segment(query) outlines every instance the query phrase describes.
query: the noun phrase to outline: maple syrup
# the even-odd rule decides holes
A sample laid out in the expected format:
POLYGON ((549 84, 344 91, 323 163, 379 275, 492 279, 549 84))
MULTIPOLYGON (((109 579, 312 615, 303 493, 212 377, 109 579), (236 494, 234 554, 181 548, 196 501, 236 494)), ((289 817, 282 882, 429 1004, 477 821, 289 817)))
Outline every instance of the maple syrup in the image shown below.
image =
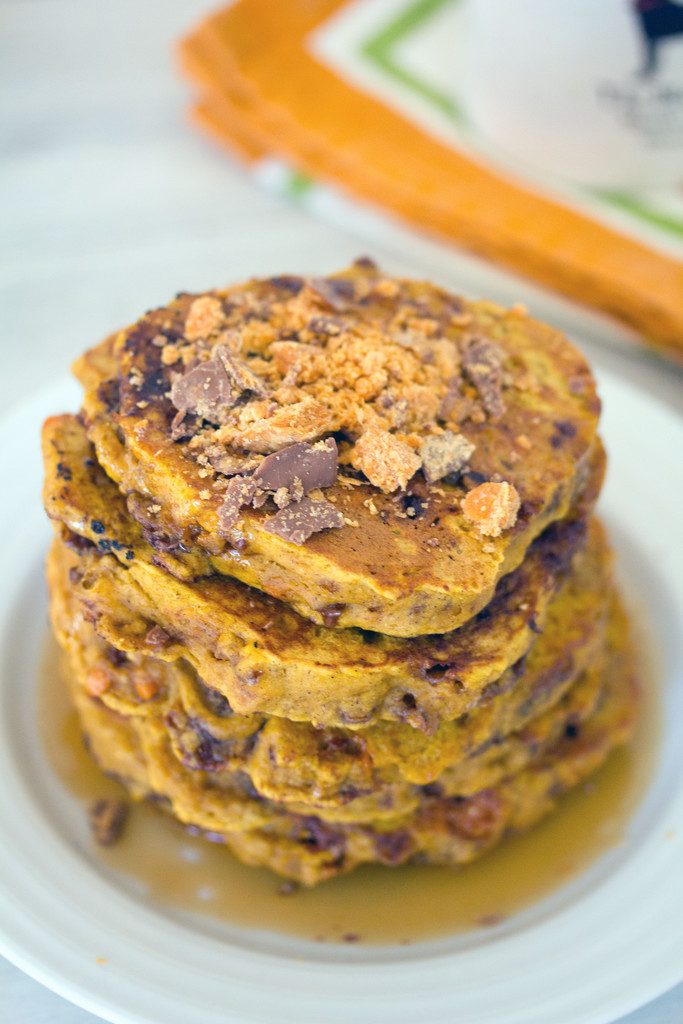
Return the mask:
MULTIPOLYGON (((524 835, 512 837, 478 861, 461 868, 414 866, 391 867, 366 866, 311 890, 299 889, 285 895, 288 887, 271 872, 242 865, 225 848, 188 834, 182 825, 148 803, 133 804, 122 838, 111 848, 93 847, 101 863, 117 874, 135 880, 151 904, 217 918, 229 923, 330 942, 413 943, 495 924, 542 898, 589 866, 601 854, 624 839, 628 823, 648 784, 657 744, 658 706, 655 687, 649 686, 643 694, 640 723, 630 744, 613 752, 604 766, 583 784, 563 797, 556 811, 524 835)), ((84 748, 77 715, 69 700, 56 643, 51 638, 44 654, 39 697, 41 733, 49 762, 69 792, 87 808, 96 798, 126 796, 120 785, 102 775, 84 748)))

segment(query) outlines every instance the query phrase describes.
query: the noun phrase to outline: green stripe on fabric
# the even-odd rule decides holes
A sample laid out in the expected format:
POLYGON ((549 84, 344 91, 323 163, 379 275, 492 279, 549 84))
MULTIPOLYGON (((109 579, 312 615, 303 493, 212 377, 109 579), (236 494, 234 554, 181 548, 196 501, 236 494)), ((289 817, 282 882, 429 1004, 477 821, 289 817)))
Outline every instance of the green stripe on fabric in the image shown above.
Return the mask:
POLYGON ((683 219, 654 208, 647 205, 642 199, 627 193, 600 190, 592 193, 599 199, 649 224, 683 238, 683 219))
MULTIPOLYGON (((371 61, 386 74, 430 103, 457 124, 464 125, 467 119, 459 103, 451 96, 441 91, 400 65, 393 50, 404 38, 448 4, 458 4, 462 0, 415 0, 375 35, 363 44, 360 52, 367 59, 371 61)), ((631 215, 641 221, 678 237, 683 237, 683 219, 649 206, 641 199, 627 193, 592 189, 592 196, 631 215)))
POLYGON ((296 170, 291 170, 284 189, 286 196, 291 199, 296 200, 300 199, 313 188, 316 183, 314 179, 296 170))
POLYGON ((441 91, 404 68, 396 60, 393 52, 395 46, 406 36, 435 14, 440 9, 448 4, 453 5, 461 0, 417 0, 406 8, 377 34, 365 42, 361 48, 361 54, 379 67, 383 72, 425 99, 456 123, 461 123, 465 120, 461 107, 452 97, 441 91))

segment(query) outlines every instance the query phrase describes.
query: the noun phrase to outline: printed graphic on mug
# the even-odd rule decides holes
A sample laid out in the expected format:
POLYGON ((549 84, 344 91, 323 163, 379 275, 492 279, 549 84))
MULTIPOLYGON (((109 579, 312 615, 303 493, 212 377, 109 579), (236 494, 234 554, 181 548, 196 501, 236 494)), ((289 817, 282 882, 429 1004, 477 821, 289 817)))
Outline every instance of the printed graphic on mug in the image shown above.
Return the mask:
POLYGON ((493 155, 527 169, 589 186, 616 189, 644 189, 683 182, 683 0, 574 0, 570 3, 550 3, 546 0, 468 0, 468 41, 462 85, 463 100, 472 123, 493 155))

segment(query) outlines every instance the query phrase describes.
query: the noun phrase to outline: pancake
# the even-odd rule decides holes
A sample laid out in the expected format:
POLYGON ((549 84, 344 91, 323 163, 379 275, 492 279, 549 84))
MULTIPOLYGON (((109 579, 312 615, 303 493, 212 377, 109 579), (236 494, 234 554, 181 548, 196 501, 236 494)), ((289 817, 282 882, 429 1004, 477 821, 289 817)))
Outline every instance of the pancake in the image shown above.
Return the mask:
POLYGON ((366 260, 326 279, 274 278, 195 296, 182 294, 167 306, 151 312, 79 361, 75 371, 85 387, 84 416, 101 465, 125 494, 154 546, 175 550, 285 602, 316 623, 342 628, 352 626, 402 637, 448 632, 463 624, 488 603, 499 579, 519 566, 529 545, 549 524, 568 515, 584 493, 590 474, 603 459, 596 433, 599 405, 588 364, 561 334, 514 309, 506 312, 490 303, 468 303, 430 284, 385 278, 366 260), (338 449, 339 473, 330 475, 330 454, 338 449))
POLYGON ((524 768, 470 795, 447 795, 432 789, 421 794, 415 810, 377 825, 327 823, 317 816, 296 814, 258 796, 242 773, 220 774, 187 770, 175 758, 162 723, 149 717, 123 718, 74 684, 72 693, 90 749, 103 770, 118 777, 135 799, 150 797, 181 821, 223 843, 246 863, 265 866, 309 886, 370 861, 393 865, 411 860, 427 863, 463 864, 479 856, 511 832, 525 830, 554 807, 562 793, 586 778, 600 765, 615 746, 625 741, 632 730, 637 702, 637 688, 634 663, 621 620, 612 631, 612 646, 600 702, 594 713, 577 727, 575 723, 550 747, 542 747, 524 768))
MULTIPOLYGON (((522 566, 501 580, 490 606, 455 632, 406 640, 358 630, 321 628, 275 600, 224 576, 183 580, 167 571, 172 554, 161 555, 144 539, 142 527, 128 514, 123 498, 98 465, 82 427, 73 416, 49 419, 42 434, 46 465, 45 504, 52 519, 67 527, 66 540, 79 551, 71 566, 81 574, 72 584, 100 633, 118 650, 174 661, 181 657, 191 664, 206 684, 227 699, 237 714, 268 714, 325 726, 358 728, 381 719, 406 722, 427 732, 467 711, 484 691, 525 654, 545 624, 549 608, 574 560, 579 560, 585 545, 585 525, 582 521, 557 523, 532 545, 522 566)), ((588 618, 606 555, 605 541, 598 524, 592 523, 588 545, 593 547, 584 572, 588 618)))
POLYGON ((555 735, 567 720, 591 707, 602 677, 607 581, 589 561, 571 576, 563 592, 551 609, 546 630, 508 681, 502 680, 479 707, 428 736, 402 723, 383 723, 355 732, 316 729, 309 724, 233 714, 227 702, 208 690, 183 660, 170 665, 147 655, 128 658, 101 640, 84 617, 68 580, 74 556, 56 541, 49 562, 51 613, 60 642, 72 652, 77 685, 120 715, 156 719, 166 731, 176 758, 190 769, 215 773, 244 772, 259 795, 332 820, 361 820, 395 816, 399 809, 414 806, 421 785, 433 783, 450 769, 450 778, 476 782, 479 763, 490 773, 496 759, 506 766, 519 746, 534 749, 540 745, 537 732, 528 743, 518 740, 506 748, 505 739, 542 715, 546 717, 545 731, 555 735), (581 673, 588 674, 578 692, 555 713, 555 708, 581 673), (453 770, 466 761, 464 771, 453 770))
POLYGON ((224 844, 242 859, 311 885, 367 862, 463 864, 550 811, 562 793, 588 776, 632 729, 637 701, 636 667, 625 617, 613 586, 609 546, 592 510, 602 483, 606 458, 597 431, 600 406, 589 367, 562 335, 515 309, 462 300, 428 283, 387 278, 367 259, 327 278, 277 277, 195 295, 182 294, 87 352, 74 367, 85 392, 81 413, 51 417, 43 427, 44 503, 56 532, 47 567, 52 622, 67 663, 70 691, 94 759, 137 799, 150 799, 190 829, 224 844))

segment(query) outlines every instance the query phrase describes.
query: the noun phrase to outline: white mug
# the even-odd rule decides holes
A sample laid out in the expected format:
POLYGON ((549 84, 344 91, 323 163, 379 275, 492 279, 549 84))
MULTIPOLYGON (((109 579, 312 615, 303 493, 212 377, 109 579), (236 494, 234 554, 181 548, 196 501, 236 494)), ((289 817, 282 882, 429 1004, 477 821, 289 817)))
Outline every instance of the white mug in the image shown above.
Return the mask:
POLYGON ((464 0, 465 55, 460 86, 466 113, 491 154, 510 159, 519 169, 535 170, 581 184, 609 189, 637 189, 683 183, 683 0, 464 0))

